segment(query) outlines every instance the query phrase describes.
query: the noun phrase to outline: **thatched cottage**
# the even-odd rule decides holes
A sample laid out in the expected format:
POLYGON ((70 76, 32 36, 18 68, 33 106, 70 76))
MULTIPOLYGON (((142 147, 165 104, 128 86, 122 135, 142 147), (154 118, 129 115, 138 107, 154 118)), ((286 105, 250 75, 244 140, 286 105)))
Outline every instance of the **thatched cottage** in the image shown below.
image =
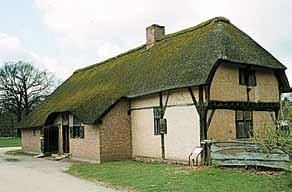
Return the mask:
POLYGON ((173 160, 187 160, 188 156, 194 147, 199 147, 202 140, 209 139, 219 140, 245 138, 251 137, 254 130, 267 124, 273 124, 278 115, 280 95, 290 89, 289 83, 285 74, 286 67, 262 47, 247 35, 231 23, 228 19, 219 17, 204 22, 194 27, 171 34, 165 35, 165 27, 157 25, 152 25, 146 29, 146 44, 136 48, 100 63, 78 70, 61 85, 35 110, 21 122, 22 142, 23 150, 28 152, 61 153, 69 153, 71 158, 100 162, 142 157, 159 158, 173 160))

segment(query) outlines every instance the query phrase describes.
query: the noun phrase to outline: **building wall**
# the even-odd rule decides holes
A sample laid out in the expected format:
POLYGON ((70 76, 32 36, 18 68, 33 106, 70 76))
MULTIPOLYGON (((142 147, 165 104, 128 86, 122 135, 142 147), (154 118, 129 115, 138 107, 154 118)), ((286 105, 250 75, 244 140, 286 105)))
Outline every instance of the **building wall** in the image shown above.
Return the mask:
POLYGON ((100 139, 99 131, 98 127, 95 125, 83 125, 84 127, 84 138, 70 138, 70 154, 73 159, 86 160, 97 162, 100 162, 100 142, 99 137, 100 139))
POLYGON ((102 123, 98 127, 100 135, 100 158, 102 162, 107 161, 130 159, 131 157, 132 151, 131 128, 130 120, 130 116, 128 112, 130 108, 130 102, 127 100, 121 100, 108 112, 104 118, 102 118, 102 123))
POLYGON ((144 109, 131 111, 131 121, 132 135, 133 157, 139 156, 160 158, 161 156, 161 142, 160 135, 154 135, 154 129, 153 110, 152 108, 150 109, 144 109))
POLYGON ((253 114, 253 125, 254 131, 262 129, 269 127, 275 127, 274 121, 275 117, 275 112, 261 111, 254 111, 253 114))
MULTIPOLYGON (((231 139, 236 139, 236 130, 235 115, 235 111, 233 110, 227 110, 217 109, 214 114, 212 120, 208 129, 208 139, 222 140, 231 139)), ((253 131, 257 131, 257 130, 266 128, 268 126, 275 126, 274 124, 275 114, 274 112, 264 111, 253 111, 253 131)))
MULTIPOLYGON (((211 84, 210 93, 210 100, 227 101, 248 101, 247 92, 247 86, 239 84, 239 66, 238 65, 222 63, 217 69, 215 73, 211 84)), ((279 102, 279 98, 278 81, 273 71, 272 70, 260 68, 257 67, 252 69, 256 71, 256 81, 257 85, 254 87, 250 87, 249 97, 251 102, 279 102)), ((236 139, 236 135, 235 110, 227 110, 217 109, 214 114, 212 120, 208 129, 208 139, 224 140, 225 139, 236 139)), ((273 125, 273 120, 271 117, 270 112, 264 111, 253 111, 253 126, 254 130, 257 128, 262 127, 266 124, 273 125)), ((211 110, 209 110, 207 120, 211 113, 211 110)))
MULTIPOLYGON (((230 110, 216 109, 214 113, 208 129, 208 139, 213 140, 211 139, 217 140, 236 139, 236 133, 235 116, 235 112, 234 110, 230 110)), ((211 114, 211 110, 207 113, 210 115, 211 114)))
MULTIPOLYGON (((166 110, 165 117, 167 120, 167 133, 165 136, 165 154, 167 159, 186 160, 193 148, 200 146, 200 128, 198 114, 194 105, 190 94, 187 89, 170 90, 169 98, 166 110)), ((131 121, 132 133, 133 153, 133 157, 141 156, 148 157, 161 158, 161 135, 154 135, 154 122, 153 107, 159 107, 159 94, 152 94, 152 95, 136 98, 131 101, 131 121)), ((163 92, 163 103, 165 103, 168 92, 163 92)), ((198 90, 193 88, 194 95, 198 96, 198 90)))
POLYGON ((40 129, 21 129, 22 149, 24 152, 33 153, 41 153, 41 152, 40 129))
MULTIPOLYGON (((82 124, 83 127, 84 125, 84 138, 71 138, 69 135, 69 153, 72 159, 82 160, 96 162, 100 162, 100 151, 99 130, 97 126, 98 125, 92 125, 82 124)), ((62 126, 62 114, 58 115, 54 121, 54 125, 58 125, 59 129, 59 153, 63 153, 63 147, 62 126)), ((73 118, 74 118, 72 114, 69 114, 69 127, 73 125, 73 118)))
POLYGON ((165 154, 167 159, 183 160, 187 160, 189 155, 195 147, 200 147, 200 131, 199 116, 195 107, 193 106, 187 106, 181 107, 171 107, 167 108, 165 116, 167 120, 168 126, 168 131, 165 137, 165 154))
MULTIPOLYGON (((215 73, 211 84, 210 93, 210 100, 229 101, 247 101, 247 96, 246 85, 239 85, 239 67, 238 65, 222 63, 217 69, 215 73)), ((259 102, 278 102, 279 98, 278 81, 273 71, 271 70, 260 68, 254 68, 256 71, 256 78, 257 86, 251 88, 249 95, 250 97, 250 101, 259 102)))

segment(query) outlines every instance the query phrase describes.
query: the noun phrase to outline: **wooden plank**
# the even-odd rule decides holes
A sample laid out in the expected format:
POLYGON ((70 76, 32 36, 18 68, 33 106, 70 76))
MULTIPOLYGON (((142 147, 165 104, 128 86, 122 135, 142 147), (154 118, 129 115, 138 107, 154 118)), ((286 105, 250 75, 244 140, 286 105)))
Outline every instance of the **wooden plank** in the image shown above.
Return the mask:
POLYGON ((263 153, 259 146, 257 144, 247 141, 221 141, 217 142, 211 141, 212 145, 211 146, 211 155, 212 163, 223 166, 258 166, 265 167, 274 168, 292 171, 292 169, 289 164, 291 163, 289 156, 281 151, 277 150, 273 151, 274 152, 269 154, 267 153, 263 153))
POLYGON ((216 165, 223 166, 251 166, 264 167, 280 169, 288 171, 292 171, 292 167, 286 162, 266 161, 259 161, 253 160, 255 161, 249 160, 244 160, 246 161, 238 160, 231 160, 219 161, 213 160, 212 163, 216 165))
POLYGON ((212 153, 211 155, 213 160, 249 160, 266 161, 281 161, 290 162, 289 157, 287 154, 274 154, 260 153, 256 153, 242 152, 244 153, 234 154, 230 154, 212 153))
POLYGON ((249 144, 244 146, 240 145, 234 145, 224 146, 220 146, 212 145, 211 148, 211 152, 227 151, 230 150, 236 150, 249 151, 247 150, 258 151, 260 148, 258 146, 254 145, 251 145, 249 144))

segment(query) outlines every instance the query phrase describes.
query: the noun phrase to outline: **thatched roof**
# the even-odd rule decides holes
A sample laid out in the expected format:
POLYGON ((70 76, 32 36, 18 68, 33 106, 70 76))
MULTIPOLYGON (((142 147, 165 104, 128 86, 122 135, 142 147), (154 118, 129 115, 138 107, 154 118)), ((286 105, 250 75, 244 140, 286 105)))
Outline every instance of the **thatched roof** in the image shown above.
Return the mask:
POLYGON ((92 124, 96 122, 109 108, 121 98, 126 97, 133 97, 161 91, 176 88, 207 84, 210 73, 218 60, 223 60, 251 65, 255 65, 273 69, 283 72, 287 68, 248 36, 224 18, 219 17, 207 21, 196 26, 179 32, 167 35, 156 43, 149 49, 144 45, 97 64, 78 70, 59 87, 35 110, 30 114, 21 122, 20 127, 25 128, 43 126, 49 115, 58 112, 70 111, 72 113, 85 123, 92 124))

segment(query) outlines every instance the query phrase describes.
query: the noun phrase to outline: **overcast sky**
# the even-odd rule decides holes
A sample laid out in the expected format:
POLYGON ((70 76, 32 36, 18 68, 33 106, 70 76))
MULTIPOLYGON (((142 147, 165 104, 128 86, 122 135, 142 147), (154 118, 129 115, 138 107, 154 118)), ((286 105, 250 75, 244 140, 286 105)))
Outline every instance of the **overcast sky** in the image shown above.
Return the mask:
POLYGON ((216 16, 224 16, 258 42, 284 64, 288 67, 287 74, 292 83, 292 0, 286 0, 215 0, 117 0, 18 0, 0 0, 0 63, 11 60, 25 60, 33 62, 38 67, 45 68, 64 80, 77 69, 100 61, 145 43, 145 28, 154 23, 166 26, 166 34, 194 26, 206 20, 216 16))

